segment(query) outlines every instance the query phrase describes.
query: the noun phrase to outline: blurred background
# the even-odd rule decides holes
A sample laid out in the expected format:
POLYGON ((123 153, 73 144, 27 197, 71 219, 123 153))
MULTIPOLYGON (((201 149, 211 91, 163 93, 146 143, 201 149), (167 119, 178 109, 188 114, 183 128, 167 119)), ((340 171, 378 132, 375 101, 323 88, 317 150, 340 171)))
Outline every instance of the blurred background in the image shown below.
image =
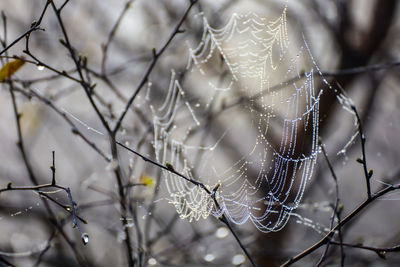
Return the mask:
MULTIPOLYGON (((15 92, 16 105, 21 114, 20 123, 26 156, 40 185, 51 182, 52 151, 55 151, 56 180, 58 185, 70 188, 78 215, 89 223, 79 225, 91 240, 86 246, 82 244, 80 231, 73 227, 73 216, 54 202, 70 206, 70 199, 63 190, 45 189, 55 201, 50 201, 33 190, 0 192, 0 266, 65 266, 127 266, 126 233, 130 234, 132 249, 137 265, 180 266, 251 266, 228 229, 214 217, 192 221, 180 219, 163 182, 168 176, 155 166, 142 160, 123 148, 118 149, 128 205, 127 223, 122 225, 120 198, 114 172, 115 162, 105 160, 112 155, 106 131, 79 82, 54 72, 49 67, 79 79, 76 67, 69 52, 59 39, 65 39, 56 15, 50 5, 44 14, 40 30, 32 32, 29 39, 29 50, 36 60, 25 54, 28 63, 12 77, 13 90, 6 81, 0 85, 0 187, 33 185, 17 143, 19 139, 10 90, 15 92), (106 155, 101 155, 77 135, 77 130, 106 155), (22 92, 34 92, 52 101, 56 109, 41 99, 22 92), (60 114, 69 118, 75 124, 75 131, 60 114), (37 59, 46 64, 45 68, 35 63, 37 59), (50 206, 54 216, 50 216, 46 205, 50 206)), ((366 138, 366 156, 368 167, 374 169, 371 184, 373 193, 387 184, 398 184, 400 170, 398 166, 400 122, 399 63, 400 55, 400 8, 397 0, 375 1, 350 0, 264 1, 200 1, 192 7, 181 28, 185 32, 177 34, 159 59, 118 131, 117 140, 152 159, 156 159, 152 106, 159 107, 169 92, 172 68, 183 85, 197 93, 210 82, 200 75, 185 70, 189 57, 188 47, 195 47, 202 39, 203 27, 202 13, 213 28, 223 27, 234 13, 256 12, 260 16, 273 20, 281 16, 283 8, 287 5, 287 22, 290 53, 295 54, 307 42, 316 63, 333 87, 341 86, 358 109, 366 138)), ((70 41, 77 55, 88 58, 84 70, 86 80, 96 84, 93 97, 104 117, 114 126, 127 101, 143 78, 152 59, 152 48, 160 49, 169 37, 189 6, 189 1, 174 0, 92 1, 67 1, 60 13, 70 41), (118 21, 115 35, 111 34, 118 21)), ((319 241, 330 227, 336 196, 336 184, 323 157, 320 153, 299 207, 283 229, 277 232, 263 233, 257 230, 251 222, 233 226, 241 240, 259 266, 277 266, 319 241)), ((322 88, 324 92, 319 103, 319 134, 338 178, 339 201, 342 207, 341 216, 345 216, 367 198, 363 168, 356 160, 361 157, 361 147, 354 116, 323 83, 321 77, 316 77, 316 89, 322 88)), ((400 243, 399 192, 395 191, 377 200, 342 229, 343 242, 375 247, 393 247, 400 243)), ((6 46, 30 29, 32 22, 38 20, 46 5, 46 0, 0 1, 3 18, 0 24, 0 38, 6 46)), ((393 266, 400 261, 400 253, 387 253, 384 259, 372 251, 345 247, 345 266, 393 266)), ((239 125, 236 133, 233 129, 228 142, 221 142, 215 158, 221 166, 230 166, 247 150, 239 125)), ((252 118, 247 116, 248 109, 227 110, 220 123, 222 129, 201 128, 200 133, 216 132, 210 144, 215 143, 234 118, 249 126, 252 118)), ((23 56, 27 40, 23 38, 1 55, 3 66, 9 56, 23 56)), ((322 265, 340 266, 340 248, 332 244, 322 265)), ((325 246, 293 265, 298 266, 315 265, 324 253, 325 246)), ((224 83, 230 79, 215 61, 205 67, 224 83)), ((283 68, 271 80, 271 86, 288 81, 287 68, 283 68)), ((314 67, 309 57, 303 68, 314 67)), ((193 162, 196 174, 196 156, 189 155, 193 162)), ((60 8, 64 1, 53 1, 60 8)), ((185 118, 179 125, 189 126, 185 118)), ((256 135, 250 128, 248 136, 256 135)), ((220 106, 226 100, 219 97, 220 106)), ((200 116, 207 119, 208 113, 200 116)))

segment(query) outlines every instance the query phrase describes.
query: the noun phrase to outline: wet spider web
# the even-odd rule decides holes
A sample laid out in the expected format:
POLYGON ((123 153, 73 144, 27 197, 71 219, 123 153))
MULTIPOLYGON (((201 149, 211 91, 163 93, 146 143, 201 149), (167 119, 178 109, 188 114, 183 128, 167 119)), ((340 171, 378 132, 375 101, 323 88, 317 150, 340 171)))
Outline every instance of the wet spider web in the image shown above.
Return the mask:
POLYGON ((163 164, 169 164, 177 171, 192 179, 203 183, 209 191, 214 192, 219 205, 215 205, 213 197, 203 189, 167 171, 163 172, 165 189, 168 193, 168 200, 182 217, 190 221, 225 214, 232 223, 241 224, 250 221, 262 232, 277 231, 283 228, 299 206, 308 182, 311 178, 319 151, 318 136, 320 96, 329 85, 321 75, 304 40, 296 50, 291 49, 287 21, 287 6, 285 5, 280 16, 272 20, 260 16, 255 13, 233 14, 224 27, 213 28, 202 13, 203 33, 198 46, 188 45, 188 64, 183 76, 172 70, 169 88, 161 104, 154 104, 150 98, 154 127, 154 148, 157 161, 163 164))

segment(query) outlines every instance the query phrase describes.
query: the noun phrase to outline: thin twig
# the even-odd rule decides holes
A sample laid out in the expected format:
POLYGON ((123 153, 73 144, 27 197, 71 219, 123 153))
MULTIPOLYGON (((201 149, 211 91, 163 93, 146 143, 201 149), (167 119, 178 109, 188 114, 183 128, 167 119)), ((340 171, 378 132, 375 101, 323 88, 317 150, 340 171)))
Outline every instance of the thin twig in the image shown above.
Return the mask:
POLYGON ((133 0, 128 0, 125 4, 123 9, 115 23, 112 28, 109 34, 106 42, 102 47, 102 51, 103 55, 101 65, 101 71, 103 75, 106 75, 106 63, 108 55, 108 51, 109 45, 110 45, 123 18, 129 9, 133 0))
POLYGON ((20 151, 31 182, 36 185, 38 184, 38 181, 35 176, 33 172, 33 169, 28 159, 27 160, 27 155, 24 144, 20 120, 22 115, 19 113, 18 109, 14 92, 14 88, 13 83, 12 81, 9 81, 9 89, 11 96, 14 114, 17 127, 17 131, 18 139, 17 144, 20 151))
POLYGON ((50 249, 51 245, 51 241, 55 238, 57 231, 55 230, 54 229, 47 241, 47 243, 45 247, 40 253, 34 265, 32 266, 37 267, 38 267, 42 261, 45 253, 50 249))
POLYGON ((208 189, 206 187, 203 183, 194 180, 178 172, 170 165, 163 165, 153 160, 134 150, 117 141, 116 144, 117 144, 122 147, 134 154, 140 157, 143 161, 148 162, 160 168, 170 172, 178 176, 195 185, 198 186, 204 190, 210 195, 213 193, 208 189))
POLYGON ((28 36, 33 32, 39 30, 43 30, 39 27, 51 1, 52 0, 48 0, 45 5, 39 18, 38 21, 34 21, 31 25, 30 29, 28 30, 17 38, 5 48, 4 49, 0 51, 0 56, 12 47, 22 39, 27 36, 28 36))
MULTIPOLYGON (((145 161, 150 163, 160 168, 170 172, 201 188, 213 198, 215 204, 217 209, 221 209, 216 199, 215 198, 215 193, 216 189, 213 190, 213 192, 211 191, 202 183, 189 178, 182 174, 176 171, 171 165, 167 164, 166 166, 162 165, 147 157, 134 150, 133 150, 126 146, 121 143, 117 142, 117 144, 121 146, 131 152, 140 157, 145 161)), ((238 243, 241 248, 248 258, 252 264, 253 266, 257 266, 252 258, 231 226, 224 213, 219 218, 220 221, 226 225, 238 243)))
POLYGON ((4 264, 6 267, 15 267, 15 265, 14 265, 2 257, 0 255, 0 263, 4 264))
MULTIPOLYGON (((362 154, 362 158, 357 160, 358 162, 362 164, 363 168, 367 191, 367 198, 371 198, 371 191, 370 178, 372 177, 373 173, 372 169, 368 172, 365 146, 366 140, 363 129, 360 117, 356 107, 352 102, 350 106, 356 117, 358 129, 359 137, 360 135, 362 154)), ((346 96, 346 93, 340 84, 337 83, 337 85, 342 94, 346 96)))
POLYGON ((81 234, 81 238, 84 245, 86 245, 89 241, 88 237, 89 238, 87 234, 83 232, 78 221, 75 207, 76 203, 73 200, 70 188, 69 187, 65 189, 68 196, 71 206, 71 211, 73 218, 73 226, 77 228, 81 234))
POLYGON ((130 228, 127 227, 128 223, 127 214, 128 209, 127 196, 122 179, 122 174, 119 162, 117 147, 116 143, 115 136, 112 132, 109 132, 110 143, 111 147, 112 159, 113 159, 111 164, 117 164, 113 168, 115 177, 116 177, 118 187, 119 201, 121 209, 122 226, 126 236, 125 240, 126 250, 127 248, 128 266, 133 267, 135 263, 134 263, 132 247, 131 242, 130 228))
POLYGON ((287 261, 280 266, 288 266, 298 261, 306 256, 310 254, 331 240, 336 231, 339 227, 343 227, 345 225, 355 217, 373 202, 380 197, 390 192, 400 189, 400 184, 392 185, 385 188, 379 191, 370 198, 367 199, 363 202, 349 214, 319 241, 307 249, 287 261))
POLYGON ((72 121, 69 117, 67 113, 58 108, 54 103, 54 102, 44 96, 35 90, 31 89, 27 92, 21 88, 15 87, 15 91, 17 91, 21 93, 25 96, 29 98, 33 97, 32 96, 36 98, 48 106, 52 109, 59 115, 71 126, 71 130, 73 134, 77 135, 103 158, 108 162, 112 161, 111 160, 110 157, 105 154, 95 143, 87 138, 77 127, 72 121))
POLYGON ((331 244, 336 245, 348 247, 357 248, 365 250, 373 251, 378 254, 378 256, 384 259, 385 259, 386 253, 395 252, 400 252, 400 245, 395 246, 391 247, 378 247, 366 246, 359 244, 354 244, 342 243, 334 241, 332 241, 331 244))
MULTIPOLYGON (((339 197, 339 192, 338 179, 336 174, 326 152, 325 147, 322 143, 321 139, 319 139, 321 150, 329 169, 333 179, 335 183, 336 199, 335 204, 333 209, 333 213, 331 221, 330 229, 332 229, 334 225, 335 217, 337 218, 338 222, 339 225, 340 223, 340 214, 342 210, 341 206, 339 209, 340 200, 339 197)), ((330 240, 327 244, 324 252, 320 260, 316 265, 316 266, 320 266, 326 258, 332 240, 330 240)), ((341 258, 341 266, 343 267, 344 265, 344 260, 345 256, 343 248, 343 246, 340 246, 341 258)), ((343 241, 341 227, 339 227, 338 230, 339 242, 342 243, 343 241)))
MULTIPOLYGON (((138 265, 139 267, 143 266, 143 256, 144 252, 143 245, 143 238, 138 219, 137 208, 137 202, 133 203, 135 204, 130 203, 129 206, 129 208, 133 218, 133 225, 135 229, 136 232, 137 244, 138 265)), ((128 225, 125 226, 128 227, 128 225)))
POLYGON ((76 56, 76 52, 71 43, 65 26, 61 16, 61 12, 64 5, 69 1, 65 1, 62 7, 58 9, 52 0, 50 2, 57 19, 59 25, 63 34, 64 40, 62 42, 69 52, 71 57, 75 64, 80 80, 80 84, 83 88, 88 97, 89 102, 95 111, 107 132, 109 133, 111 130, 108 123, 100 111, 98 107, 91 96, 94 85, 91 85, 86 82, 82 70, 82 63, 81 65, 82 58, 76 56))
MULTIPOLYGON (((240 247, 243 251, 249 260, 251 264, 255 267, 257 267, 256 263, 255 262, 249 253, 232 227, 229 222, 224 213, 218 219, 227 226, 230 231, 236 240, 240 247)), ((215 190, 212 196, 217 209, 220 209, 220 206, 215 197, 215 190)))
POLYGON ((364 134, 360 117, 356 108, 352 103, 351 108, 354 112, 356 116, 360 139, 361 140, 362 156, 361 163, 363 167, 365 179, 366 180, 367 194, 368 198, 371 198, 371 192, 370 179, 372 176, 372 170, 368 172, 367 164, 365 148, 366 139, 364 134))
POLYGON ((122 113, 118 119, 112 133, 116 133, 119 129, 124 118, 129 109, 136 97, 139 93, 148 79, 160 56, 162 55, 176 35, 181 32, 180 28, 185 20, 189 12, 194 5, 198 0, 191 0, 189 5, 184 14, 180 20, 163 46, 159 50, 153 49, 153 55, 152 60, 147 69, 139 84, 130 98, 126 104, 124 109, 122 113))

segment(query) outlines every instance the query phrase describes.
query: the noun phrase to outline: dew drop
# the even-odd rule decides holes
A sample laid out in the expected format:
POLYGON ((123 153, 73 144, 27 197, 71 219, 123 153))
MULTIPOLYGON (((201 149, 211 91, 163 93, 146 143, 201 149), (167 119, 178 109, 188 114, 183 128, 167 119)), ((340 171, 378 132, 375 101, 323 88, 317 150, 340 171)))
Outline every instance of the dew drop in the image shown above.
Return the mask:
POLYGON ((204 256, 204 260, 207 262, 211 262, 215 260, 215 256, 212 254, 207 254, 204 256))
POLYGON ((89 235, 87 233, 83 233, 81 236, 83 244, 86 245, 89 243, 89 235))
POLYGON ((134 224, 133 222, 129 222, 125 224, 124 227, 125 228, 131 228, 135 225, 134 224))
POLYGON ((217 238, 224 238, 228 236, 229 232, 229 230, 225 227, 221 227, 219 228, 218 228, 215 234, 217 238))
POLYGON ((149 258, 148 263, 148 264, 153 266, 157 264, 157 260, 154 258, 149 258))
POLYGON ((237 255, 233 256, 232 260, 232 264, 237 265, 243 264, 245 262, 245 258, 243 254, 235 254, 237 255))
POLYGON ((38 65, 37 69, 40 71, 43 71, 45 67, 42 65, 38 65))

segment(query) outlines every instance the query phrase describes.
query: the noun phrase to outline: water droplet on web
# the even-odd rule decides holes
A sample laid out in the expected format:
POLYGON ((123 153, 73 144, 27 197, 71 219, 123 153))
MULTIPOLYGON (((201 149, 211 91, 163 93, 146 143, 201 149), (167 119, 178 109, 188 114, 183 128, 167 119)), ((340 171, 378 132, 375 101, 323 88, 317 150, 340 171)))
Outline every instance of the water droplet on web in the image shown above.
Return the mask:
POLYGON ((129 222, 125 224, 124 227, 125 228, 131 228, 135 225, 134 224, 133 222, 129 222))
POLYGON ((40 71, 43 71, 45 67, 42 65, 38 65, 37 69, 40 71))
POLYGON ((149 81, 147 84, 147 88, 145 98, 145 100, 149 101, 150 99, 150 93, 152 84, 153 83, 149 81))
POLYGON ((204 260, 207 262, 211 262, 215 260, 215 256, 212 254, 207 254, 204 256, 204 260))
POLYGON ((82 239, 83 244, 85 245, 89 243, 89 235, 87 233, 83 233, 81 237, 82 239))
MULTIPOLYGON (((284 224, 289 212, 281 213, 275 208, 266 210, 264 214, 273 213, 280 214, 277 224, 268 220, 250 217, 252 210, 260 210, 253 200, 249 192, 259 190, 259 184, 255 186, 250 183, 248 170, 260 162, 262 171, 274 170, 272 180, 262 184, 267 193, 273 189, 274 194, 265 197, 265 205, 285 205, 285 202, 278 202, 274 195, 279 196, 285 192, 276 183, 286 184, 295 180, 308 181, 310 177, 315 158, 320 151, 320 147, 314 145, 307 156, 295 157, 294 153, 309 150, 295 147, 298 143, 296 138, 301 135, 298 131, 308 132, 311 126, 314 138, 318 135, 318 120, 313 120, 318 114, 319 95, 315 91, 312 76, 307 76, 302 61, 304 54, 307 58, 310 53, 300 50, 296 57, 287 58, 286 49, 289 44, 288 36, 279 36, 280 46, 259 54, 254 52, 269 41, 263 37, 274 36, 275 30, 286 31, 286 6, 277 24, 277 29, 270 28, 268 20, 251 14, 240 16, 244 21, 232 18, 238 26, 229 26, 218 29, 217 35, 207 26, 199 46, 195 49, 190 49, 190 61, 188 65, 196 65, 197 68, 189 68, 192 73, 194 69, 202 75, 206 75, 202 68, 206 62, 217 57, 226 65, 231 80, 217 81, 216 77, 204 77, 204 85, 208 84, 211 88, 206 89, 203 95, 194 94, 199 100, 182 97, 187 91, 187 95, 192 96, 190 89, 180 85, 173 70, 167 94, 159 107, 151 107, 155 132, 154 147, 157 160, 164 165, 166 159, 183 163, 173 167, 191 177, 191 163, 185 161, 187 150, 192 149, 196 151, 213 151, 216 146, 198 145, 195 134, 200 123, 196 116, 209 108, 219 107, 219 101, 224 101, 226 93, 223 92, 237 87, 245 95, 236 103, 242 107, 251 114, 251 125, 258 133, 253 151, 223 173, 213 167, 214 154, 201 158, 199 163, 201 170, 210 168, 199 175, 214 171, 217 176, 223 178, 227 194, 220 191, 214 196, 221 200, 222 205, 229 201, 229 207, 218 209, 216 215, 227 213, 233 221, 241 221, 248 218, 262 229, 276 230, 276 225, 284 224), (272 71, 280 67, 272 58, 267 67, 264 59, 259 61, 248 60, 248 56, 260 58, 279 52, 279 61, 289 61, 286 75, 290 77, 303 72, 307 77, 292 86, 284 84, 280 78, 269 78, 280 73, 272 71), (276 125, 270 125, 270 118, 284 119, 283 124, 276 134, 282 137, 281 150, 269 149, 267 153, 263 148, 266 144, 271 147, 266 131, 276 125), (259 89, 250 84, 242 86, 237 80, 242 77, 253 78, 262 83, 259 89), (269 92, 270 86, 278 82, 286 89, 269 92), (252 42, 240 44, 239 48, 235 42, 239 36, 252 42), (266 32, 257 32, 256 37, 251 26, 266 28, 266 32), (239 33, 234 31, 245 24, 251 25, 239 33), (249 96, 257 92, 257 98, 246 99, 251 88, 249 96), (251 47, 249 54, 244 50, 245 46, 251 47), (238 50, 235 56, 230 52, 234 49, 238 50), (242 212, 236 212, 240 204, 242 212), (264 88, 268 89, 268 94, 264 94, 264 88), (212 50, 216 45, 219 50, 212 50), (301 171, 303 175, 296 175, 301 171), (194 131, 190 130, 193 125, 194 131)), ((196 187, 189 192, 186 180, 166 179, 169 196, 169 203, 174 204, 180 218, 186 219, 190 222, 209 215, 209 196, 196 187)), ((214 233, 217 238, 226 238, 230 233, 226 227, 220 227, 214 233)), ((229 126, 233 124, 232 129, 227 128, 228 134, 235 131, 242 118, 228 121, 229 126)), ((239 254, 230 259, 237 266, 247 259, 239 254)), ((216 256, 204 251, 202 255, 202 261, 212 261, 216 256)), ((210 191, 214 188, 208 183, 203 186, 210 191)), ((285 72, 285 63, 279 71, 285 72)), ((238 129, 238 138, 244 129, 238 129)), ((176 178, 171 174, 167 174, 168 178, 176 178)), ((275 39, 267 45, 273 46, 275 39)), ((299 191, 297 195, 302 196, 303 191, 299 191)), ((299 205, 300 199, 295 204, 295 208, 299 205)), ((228 108, 221 103, 221 108, 228 108)))
POLYGON ((17 212, 12 214, 11 213, 11 217, 17 216, 23 213, 20 211, 17 212))
POLYGON ((132 168, 133 168, 134 163, 134 159, 132 158, 130 158, 129 161, 129 167, 132 168))

